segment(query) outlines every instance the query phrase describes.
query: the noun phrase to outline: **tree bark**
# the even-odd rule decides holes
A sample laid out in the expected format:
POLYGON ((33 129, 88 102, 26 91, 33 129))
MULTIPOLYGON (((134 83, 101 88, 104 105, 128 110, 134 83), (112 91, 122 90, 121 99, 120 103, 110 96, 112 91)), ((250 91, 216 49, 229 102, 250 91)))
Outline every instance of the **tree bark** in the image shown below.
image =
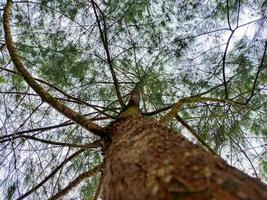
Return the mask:
POLYGON ((148 118, 140 117, 127 117, 129 118, 120 119, 109 126, 108 130, 112 137, 112 141, 109 147, 106 151, 106 159, 104 168, 103 187, 103 198, 106 200, 151 200, 161 199, 164 200, 172 199, 187 200, 263 200, 267 199, 267 186, 258 180, 249 176, 230 166, 223 160, 219 157, 205 150, 200 146, 189 142, 186 138, 164 126, 158 122, 148 118))

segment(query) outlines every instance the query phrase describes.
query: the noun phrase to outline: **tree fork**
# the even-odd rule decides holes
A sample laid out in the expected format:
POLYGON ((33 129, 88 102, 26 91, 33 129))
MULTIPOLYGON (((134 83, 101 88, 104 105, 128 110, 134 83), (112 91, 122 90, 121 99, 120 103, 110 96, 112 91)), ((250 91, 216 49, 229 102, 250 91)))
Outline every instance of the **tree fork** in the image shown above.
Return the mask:
POLYGON ((103 198, 106 200, 112 199, 144 200, 154 199, 206 200, 210 199, 219 200, 260 200, 267 199, 267 186, 255 178, 253 178, 230 166, 218 156, 211 153, 205 150, 199 145, 193 144, 181 135, 175 132, 158 122, 148 118, 131 116, 129 117, 120 119, 109 126, 109 131, 112 136, 112 142, 106 152, 106 162, 104 167, 103 186, 103 198))

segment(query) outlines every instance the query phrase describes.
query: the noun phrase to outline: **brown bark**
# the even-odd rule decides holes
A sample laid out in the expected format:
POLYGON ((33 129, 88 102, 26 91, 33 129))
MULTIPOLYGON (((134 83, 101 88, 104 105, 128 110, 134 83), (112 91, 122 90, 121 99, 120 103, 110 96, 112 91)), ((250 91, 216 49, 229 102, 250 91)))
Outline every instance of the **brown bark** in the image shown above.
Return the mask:
POLYGON ((121 119, 111 125, 108 130, 112 137, 112 141, 110 146, 106 152, 106 162, 104 167, 103 188, 103 196, 105 200, 118 200, 122 199, 133 200, 177 199, 184 200, 262 200, 267 199, 267 186, 256 179, 249 176, 230 166, 223 160, 219 157, 203 149, 201 146, 193 144, 185 138, 157 122, 151 119, 140 117, 130 117, 126 119, 121 119))

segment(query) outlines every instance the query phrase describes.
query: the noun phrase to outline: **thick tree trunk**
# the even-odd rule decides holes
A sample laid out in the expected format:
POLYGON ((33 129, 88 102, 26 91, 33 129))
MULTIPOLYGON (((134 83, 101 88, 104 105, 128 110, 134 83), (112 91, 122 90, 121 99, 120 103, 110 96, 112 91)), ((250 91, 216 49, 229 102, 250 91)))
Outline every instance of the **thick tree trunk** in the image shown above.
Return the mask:
POLYGON ((109 132, 112 136, 112 141, 106 153, 106 161, 104 170, 103 187, 103 196, 105 200, 111 199, 114 200, 152 200, 161 199, 165 200, 169 199, 190 200, 263 200, 267 199, 267 189, 266 185, 257 180, 246 175, 229 165, 219 157, 208 152, 198 145, 193 144, 182 136, 161 125, 160 123, 150 119, 139 117, 137 118, 131 117, 126 119, 122 119, 110 125, 109 132))

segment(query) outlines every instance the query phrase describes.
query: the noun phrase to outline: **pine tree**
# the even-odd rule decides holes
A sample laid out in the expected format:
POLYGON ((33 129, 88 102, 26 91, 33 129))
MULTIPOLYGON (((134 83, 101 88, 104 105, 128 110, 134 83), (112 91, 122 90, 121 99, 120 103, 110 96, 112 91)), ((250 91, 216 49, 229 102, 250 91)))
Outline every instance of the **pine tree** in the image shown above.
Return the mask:
POLYGON ((262 1, 217 1, 210 2, 188 1, 149 1, 143 0, 131 1, 125 0, 93 1, 18 1, 8 0, 3 6, 3 28, 1 41, 2 63, 0 82, 1 102, 0 130, 1 160, 1 190, 6 199, 55 199, 76 197, 86 199, 96 199, 100 196, 104 199, 237 199, 267 199, 267 186, 259 180, 266 178, 266 118, 266 56, 267 42, 264 36, 266 24, 266 3, 262 1), (247 20, 247 14, 254 14, 254 20, 247 20))

